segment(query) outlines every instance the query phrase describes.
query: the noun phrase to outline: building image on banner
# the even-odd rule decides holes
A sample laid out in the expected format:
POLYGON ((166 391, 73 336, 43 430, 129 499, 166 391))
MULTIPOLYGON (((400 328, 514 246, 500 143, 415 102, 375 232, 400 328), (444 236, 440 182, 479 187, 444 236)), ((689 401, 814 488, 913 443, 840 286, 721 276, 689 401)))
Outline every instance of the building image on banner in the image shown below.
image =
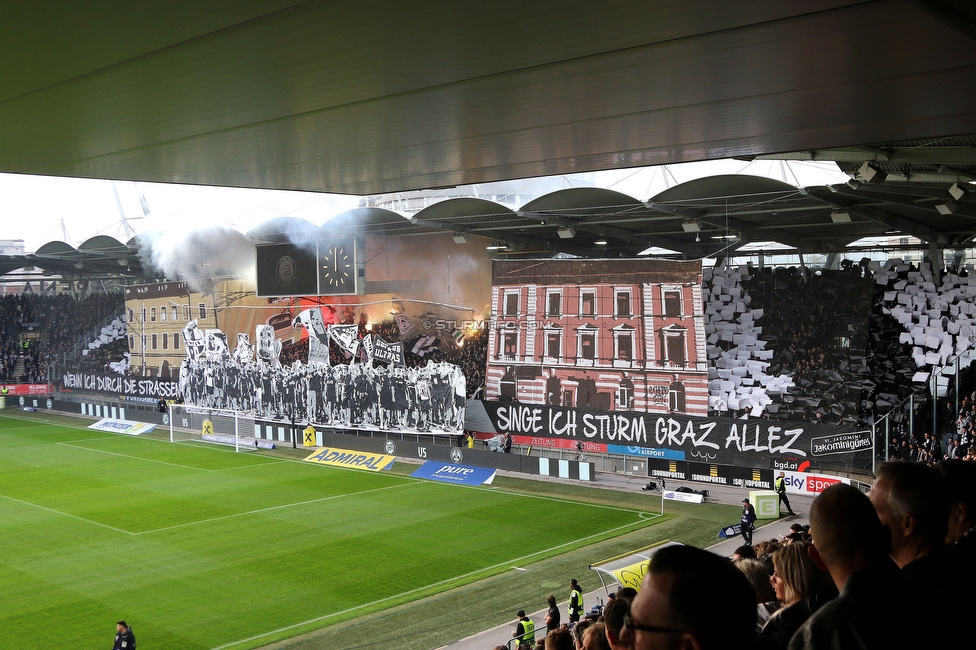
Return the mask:
POLYGON ((486 376, 486 399, 603 411, 631 411, 706 416, 708 405, 707 367, 701 287, 701 263, 645 259, 590 260, 574 259, 495 261, 493 268, 491 327, 486 376))

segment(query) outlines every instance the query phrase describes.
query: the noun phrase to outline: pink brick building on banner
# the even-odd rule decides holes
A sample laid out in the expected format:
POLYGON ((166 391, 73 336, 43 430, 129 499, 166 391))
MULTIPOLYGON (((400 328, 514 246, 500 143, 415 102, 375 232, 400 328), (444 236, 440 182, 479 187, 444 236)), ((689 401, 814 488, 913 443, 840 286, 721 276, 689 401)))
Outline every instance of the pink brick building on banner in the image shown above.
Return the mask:
POLYGON ((708 392, 700 261, 684 262, 648 259, 554 259, 493 262, 492 307, 485 393, 486 399, 581 408, 707 415, 708 392))

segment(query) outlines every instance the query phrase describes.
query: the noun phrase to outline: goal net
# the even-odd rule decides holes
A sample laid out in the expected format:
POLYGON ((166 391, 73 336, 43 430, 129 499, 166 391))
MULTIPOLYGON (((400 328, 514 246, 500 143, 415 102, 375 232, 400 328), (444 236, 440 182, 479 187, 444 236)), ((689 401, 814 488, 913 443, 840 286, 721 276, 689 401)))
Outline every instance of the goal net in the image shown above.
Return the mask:
POLYGON ((198 441, 234 446, 237 451, 255 450, 257 447, 255 437, 254 412, 208 409, 184 405, 172 404, 169 408, 169 430, 171 442, 198 441))

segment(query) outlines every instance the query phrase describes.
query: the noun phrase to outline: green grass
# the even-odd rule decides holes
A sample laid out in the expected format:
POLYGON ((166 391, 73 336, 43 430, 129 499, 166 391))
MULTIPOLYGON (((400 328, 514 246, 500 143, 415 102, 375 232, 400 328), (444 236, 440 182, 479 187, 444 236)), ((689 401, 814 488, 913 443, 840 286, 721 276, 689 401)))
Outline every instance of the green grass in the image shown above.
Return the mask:
POLYGON ((131 437, 48 423, 38 417, 0 415, 0 639, 18 639, 17 647, 102 648, 112 639, 115 621, 124 617, 135 629, 140 648, 180 649, 257 647, 295 636, 280 647, 351 648, 364 638, 355 632, 364 625, 373 641, 386 637, 384 647, 429 648, 511 618, 511 602, 543 600, 571 572, 590 588, 599 582, 584 569, 591 562, 667 537, 703 545, 737 509, 725 506, 688 508, 676 503, 674 518, 655 516, 660 502, 643 495, 501 477, 491 486, 472 488, 411 479, 409 464, 380 474, 298 462, 292 451, 239 453, 214 445, 172 444, 149 437, 131 437), (474 596, 479 611, 458 615, 460 607, 474 596), (411 624, 421 617, 426 623, 412 632, 411 624), (444 625, 431 624, 443 614, 444 625))

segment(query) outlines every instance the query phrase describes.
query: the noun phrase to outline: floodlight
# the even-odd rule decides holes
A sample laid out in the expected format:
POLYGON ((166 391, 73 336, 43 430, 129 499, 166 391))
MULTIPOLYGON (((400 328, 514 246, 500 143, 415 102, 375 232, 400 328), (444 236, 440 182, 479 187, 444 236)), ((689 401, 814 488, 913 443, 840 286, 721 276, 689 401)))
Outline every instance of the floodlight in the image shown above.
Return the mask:
POLYGON ((958 183, 953 183, 950 187, 948 191, 952 198, 957 201, 961 199, 966 193, 966 190, 959 186, 958 183))
POLYGON ((558 236, 563 239, 570 239, 574 237, 576 233, 575 229, 571 226, 565 226, 567 227, 562 227, 557 230, 558 236))
POLYGON ((463 244, 467 243, 466 237, 461 233, 458 233, 452 236, 455 243, 459 244, 463 244))
POLYGON ((684 232, 700 232, 701 230, 700 224, 697 220, 689 219, 682 222, 682 228, 684 232))
POLYGON ((851 223, 851 218, 849 212, 846 210, 833 210, 830 215, 832 223, 851 223))

